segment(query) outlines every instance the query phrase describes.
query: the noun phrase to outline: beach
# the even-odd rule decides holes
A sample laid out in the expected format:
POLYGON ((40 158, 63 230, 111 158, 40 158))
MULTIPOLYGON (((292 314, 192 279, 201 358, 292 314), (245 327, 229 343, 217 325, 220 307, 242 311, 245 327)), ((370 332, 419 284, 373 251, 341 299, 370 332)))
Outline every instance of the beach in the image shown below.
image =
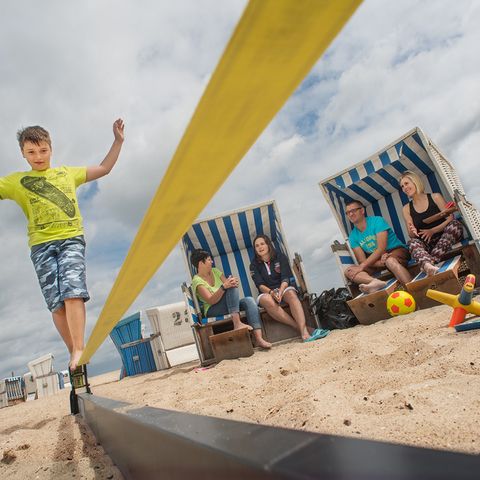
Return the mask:
MULTIPOLYGON (((252 357, 225 361, 209 369, 198 368, 198 364, 190 364, 172 369, 118 380, 118 371, 91 378, 93 394, 136 404, 301 430, 460 452, 479 455, 480 448, 480 329, 458 334, 448 326, 452 308, 440 306, 379 322, 373 325, 333 331, 324 339, 309 343, 297 341, 274 346, 270 351, 256 351, 252 357)), ((4 459, 10 454, 16 458, 0 462, 0 478, 73 478, 123 478, 80 419, 69 415, 68 391, 62 391, 55 396, 0 409, 0 444, 4 459)))

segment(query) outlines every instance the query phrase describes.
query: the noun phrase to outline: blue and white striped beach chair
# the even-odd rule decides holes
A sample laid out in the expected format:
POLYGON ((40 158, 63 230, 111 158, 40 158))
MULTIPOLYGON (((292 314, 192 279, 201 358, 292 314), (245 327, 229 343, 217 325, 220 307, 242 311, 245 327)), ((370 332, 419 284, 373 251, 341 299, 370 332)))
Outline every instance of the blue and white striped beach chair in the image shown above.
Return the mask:
MULTIPOLYGON (((215 264, 226 276, 233 275, 239 278, 239 297, 252 296, 256 298, 258 291, 249 274, 249 265, 254 255, 253 240, 257 234, 264 234, 270 237, 276 249, 284 253, 293 262, 294 281, 301 296, 307 304, 308 287, 300 255, 291 256, 287 246, 284 233, 276 205, 274 200, 261 204, 222 214, 218 216, 202 220, 194 224, 182 238, 182 249, 186 267, 189 277, 189 282, 182 287, 194 327, 194 333, 202 362, 202 346, 198 337, 199 326, 213 323, 217 326, 221 322, 229 321, 229 316, 207 318, 203 316, 198 304, 197 299, 192 296, 189 285, 195 273, 190 261, 191 252, 195 249, 200 248, 210 252, 215 264)), ((269 321, 266 316, 262 315, 266 339, 273 342, 297 336, 297 332, 277 322, 269 321)), ((313 317, 308 320, 314 323, 313 317)))
MULTIPOLYGON (((342 273, 347 266, 356 262, 347 245, 348 235, 353 227, 345 214, 345 206, 348 201, 359 200, 365 205, 367 215, 383 216, 401 240, 406 243, 409 238, 402 214, 402 207, 409 201, 399 186, 399 176, 407 170, 415 171, 424 181, 427 192, 440 192, 447 201, 455 201, 459 210, 459 215, 465 227, 465 240, 453 247, 451 257, 461 251, 467 268, 471 273, 480 274, 480 214, 468 200, 454 167, 424 133, 418 127, 413 129, 394 142, 363 161, 320 182, 320 187, 332 211, 341 231, 344 243, 332 246, 342 273)), ((358 293, 343 276, 353 295, 358 293)))

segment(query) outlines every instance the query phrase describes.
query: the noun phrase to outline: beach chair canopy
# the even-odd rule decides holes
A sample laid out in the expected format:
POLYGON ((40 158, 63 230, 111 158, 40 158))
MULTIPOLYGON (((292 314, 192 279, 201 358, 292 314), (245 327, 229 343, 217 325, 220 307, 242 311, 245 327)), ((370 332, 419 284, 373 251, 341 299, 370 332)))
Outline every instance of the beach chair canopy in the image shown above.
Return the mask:
POLYGON ((418 127, 412 130, 385 148, 360 163, 320 182, 320 187, 337 220, 344 239, 347 239, 353 226, 344 213, 347 201, 358 200, 365 204, 367 216, 383 216, 393 228, 402 242, 408 242, 408 235, 402 214, 402 208, 408 201, 408 197, 400 190, 399 179, 401 174, 407 170, 415 171, 422 179, 427 193, 441 193, 447 201, 456 201, 468 229, 468 235, 475 240, 480 239, 480 225, 478 213, 468 202, 462 202, 465 198, 465 193, 454 168, 418 127))
POLYGON ((216 267, 220 269, 226 276, 233 275, 238 277, 240 281, 240 296, 257 296, 258 291, 249 274, 249 266, 254 254, 253 241, 257 234, 264 234, 270 237, 277 251, 283 252, 291 260, 285 241, 283 230, 277 208, 274 200, 265 203, 226 213, 195 223, 182 238, 181 244, 187 271, 191 279, 196 273, 190 262, 190 257, 193 250, 199 248, 209 251, 216 267))

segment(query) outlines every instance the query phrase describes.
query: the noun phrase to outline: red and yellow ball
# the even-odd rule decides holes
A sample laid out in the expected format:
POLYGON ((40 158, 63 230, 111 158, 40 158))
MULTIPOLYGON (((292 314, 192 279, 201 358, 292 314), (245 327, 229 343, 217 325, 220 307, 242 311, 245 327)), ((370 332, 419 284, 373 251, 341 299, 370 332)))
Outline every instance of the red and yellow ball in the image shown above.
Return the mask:
POLYGON ((405 291, 398 290, 390 294, 387 300, 387 309, 391 316, 395 316, 407 314, 415 311, 416 305, 415 300, 411 294, 405 291))

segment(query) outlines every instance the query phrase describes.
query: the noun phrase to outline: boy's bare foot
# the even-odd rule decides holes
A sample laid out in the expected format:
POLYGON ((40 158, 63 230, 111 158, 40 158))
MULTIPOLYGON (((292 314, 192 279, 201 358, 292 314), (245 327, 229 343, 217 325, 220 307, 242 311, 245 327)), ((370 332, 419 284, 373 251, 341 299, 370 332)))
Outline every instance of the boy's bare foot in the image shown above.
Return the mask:
POLYGON ((70 370, 74 371, 77 368, 78 364, 79 361, 83 352, 83 350, 79 350, 77 351, 73 351, 71 354, 69 365, 70 370))
POLYGON ((361 284, 360 283, 359 288, 361 292, 367 294, 372 293, 381 289, 385 287, 386 286, 386 282, 377 279, 373 279, 372 281, 367 284, 361 284))
POLYGON ((438 266, 435 266, 428 262, 425 262, 423 266, 423 269, 427 276, 432 276, 436 274, 438 272, 439 268, 438 266))

